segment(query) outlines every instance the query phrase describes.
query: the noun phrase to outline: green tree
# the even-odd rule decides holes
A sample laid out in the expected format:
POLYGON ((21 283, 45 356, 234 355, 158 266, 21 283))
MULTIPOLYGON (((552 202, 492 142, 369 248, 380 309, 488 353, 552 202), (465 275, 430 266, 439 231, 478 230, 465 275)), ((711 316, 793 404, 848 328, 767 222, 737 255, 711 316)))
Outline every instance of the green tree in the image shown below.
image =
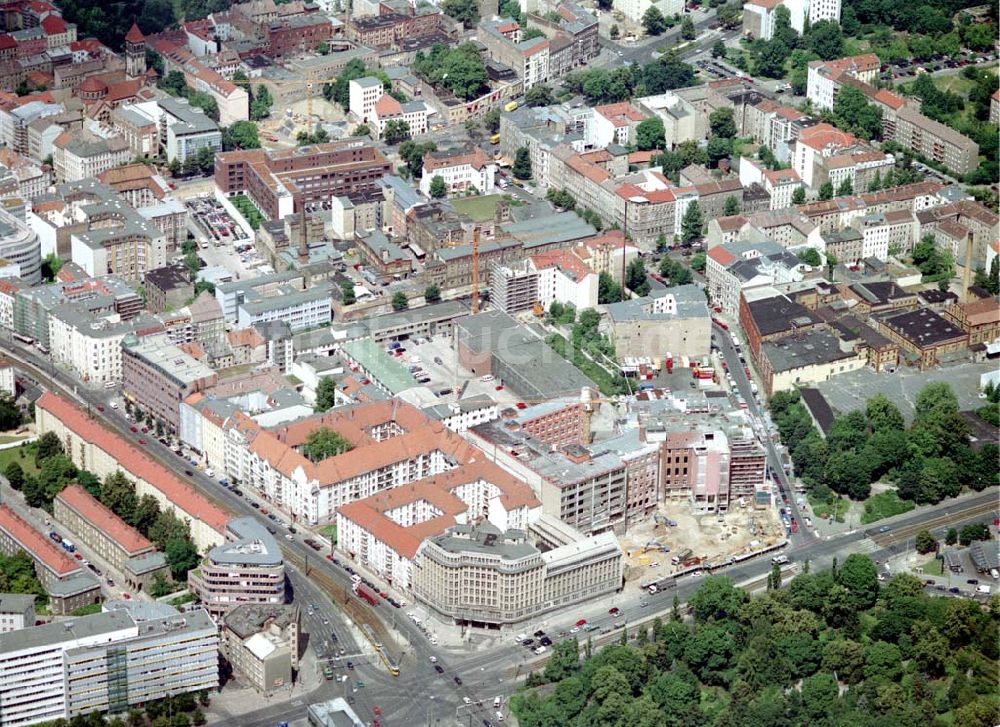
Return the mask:
POLYGON ((818 196, 820 200, 830 200, 834 195, 834 188, 831 182, 828 180, 821 185, 819 191, 818 196))
POLYGON ((722 39, 716 40, 712 47, 711 52, 712 57, 716 59, 725 58, 727 52, 726 47, 722 39))
POLYGON ((43 462, 50 457, 64 452, 63 445, 56 433, 51 431, 43 434, 35 443, 35 453, 34 460, 36 467, 40 468, 43 462))
POLYGON ((436 303, 441 301, 441 292, 439 286, 436 284, 431 284, 425 288, 424 294, 425 302, 430 303, 436 303))
POLYGON ((371 131, 370 127, 366 124, 360 124, 355 127, 351 134, 352 137, 356 137, 371 136, 371 131))
POLYGON ((800 261, 807 265, 814 267, 820 267, 822 264, 822 260, 819 251, 815 248, 805 248, 798 251, 797 255, 800 261))
POLYGON ((628 264, 626 271, 626 287, 638 296, 642 297, 649 294, 650 287, 646 272, 645 266, 641 258, 637 257, 628 264))
POLYGON ((525 104, 530 107, 539 107, 552 105, 555 101, 552 90, 548 85, 542 84, 534 84, 525 94, 525 104))
POLYGON ((636 128, 636 144, 639 150, 661 149, 665 147, 665 133, 663 121, 657 116, 641 121, 636 128))
POLYGON ((134 510, 133 516, 128 522, 140 532, 144 534, 148 534, 158 519, 161 513, 159 503, 155 497, 149 494, 144 494, 139 500, 134 510))
POLYGON ((623 298, 622 288, 614 279, 612 275, 606 271, 602 271, 599 275, 598 296, 598 302, 603 305, 614 302, 621 301, 623 298))
POLYGON ((690 265, 692 269, 700 273, 704 273, 706 266, 707 257, 705 252, 698 252, 690 257, 690 265))
POLYGON ((512 168, 512 172, 516 179, 529 180, 532 178, 532 165, 529 150, 525 147, 521 147, 516 150, 514 162, 512 168))
POLYGON ((493 108, 484 115, 483 120, 483 124, 490 133, 497 133, 500 128, 500 119, 501 113, 498 108, 493 108))
POLYGON ((712 112, 709 117, 710 130, 710 134, 714 136, 731 139, 736 137, 737 130, 732 107, 722 107, 712 112))
POLYGON ((697 37, 697 33, 690 15, 685 15, 681 23, 681 37, 686 40, 692 40, 697 37))
POLYGON ((225 150, 244 149, 255 149, 261 146, 259 139, 257 125, 250 121, 238 121, 223 130, 223 147, 225 150))
POLYGON ((613 24, 610 29, 609 34, 609 38, 612 40, 618 40, 620 37, 620 30, 618 24, 613 24))
POLYGON ((49 281, 53 281, 61 268, 63 261, 53 252, 47 255, 42 261, 41 273, 44 280, 49 281))
POLYGON ((793 204, 803 204, 806 200, 806 192, 804 186, 799 186, 793 191, 792 200, 793 204))
POLYGON ((273 99, 266 85, 261 85, 256 92, 250 106, 250 119, 253 121, 260 121, 269 118, 273 104, 273 99))
POLYGON ((834 281, 834 274, 837 263, 838 265, 838 260, 832 252, 827 251, 826 256, 826 266, 830 283, 834 281))
POLYGON ((393 295, 391 302, 392 307, 394 311, 400 311, 408 309, 409 305, 406 295, 401 290, 393 295))
POLYGON ((855 602, 858 610, 865 610, 874 606, 878 595, 879 585, 875 565, 871 559, 859 554, 851 554, 845 560, 838 574, 838 582, 848 590, 855 602))
POLYGON ((167 542, 164 554, 172 575, 176 581, 185 581, 188 571, 197 567, 199 562, 199 555, 193 542, 188 538, 173 538, 167 542))
POLYGON ((836 195, 839 196, 848 196, 854 194, 853 185, 849 178, 845 178, 837 188, 836 195))
POLYGON ((852 86, 846 86, 838 93, 834 102, 833 117, 837 126, 858 136, 865 139, 881 139, 881 130, 882 112, 879 107, 868 103, 867 99, 860 90, 852 86))
POLYGON ((702 234, 702 229, 704 222, 698 201, 692 201, 688 205, 682 218, 681 237, 682 241, 686 243, 691 242, 700 238, 702 234))
POLYGON ((904 427, 903 417, 895 403, 883 394, 877 394, 867 400, 866 405, 866 417, 873 431, 892 430, 902 431, 904 427))
POLYGON ((107 507, 126 522, 132 522, 135 517, 138 501, 134 483, 125 476, 119 469, 106 476, 102 484, 99 499, 107 507))
POLYGON ((663 33, 667 28, 667 23, 661 11, 656 6, 652 5, 645 11, 641 19, 641 22, 647 34, 651 36, 657 36, 663 33))
POLYGON ((10 462, 4 470, 4 474, 10 485, 14 490, 20 490, 24 484, 25 476, 21 465, 15 460, 10 462))
POLYGON ((544 671, 544 675, 547 681, 552 682, 559 681, 576 674, 579 668, 579 645, 575 638, 559 640, 554 646, 544 671))
POLYGON ((356 298, 354 290, 354 284, 350 281, 343 281, 341 284, 341 300, 344 306, 352 305, 356 302, 356 298))
POLYGON ((431 180, 429 188, 430 196, 435 199, 444 198, 447 194, 447 186, 443 177, 439 175, 435 175, 431 180))
POLYGON ((403 120, 391 120, 386 123, 382 136, 383 140, 390 145, 395 145, 410 138, 410 128, 408 123, 403 120))
POLYGON ((828 20, 821 20, 811 26, 806 35, 806 41, 811 50, 824 60, 830 60, 842 57, 844 53, 844 47, 843 34, 839 23, 828 20))
POLYGON ((727 197, 724 205, 723 214, 725 216, 732 216, 740 213, 740 205, 739 200, 733 195, 727 197))
POLYGON ((336 380, 329 376, 325 376, 319 379, 316 389, 314 410, 318 412, 323 412, 333 408, 336 402, 337 385, 336 380))
POLYGON ((915 538, 915 546, 918 553, 925 554, 937 550, 937 541, 930 532, 931 531, 925 529, 918 532, 915 538))
POLYGON ((480 18, 479 11, 479 4, 474 0, 444 0, 441 5, 441 8, 444 13, 468 27, 473 27, 478 23, 480 18))
POLYGON ((302 449, 303 454, 312 462, 317 462, 349 452, 353 449, 353 445, 342 435, 327 426, 321 426, 310 432, 302 449))
POLYGON ((730 579, 722 576, 712 576, 707 578, 695 594, 690 600, 691 608, 697 621, 702 622, 734 618, 747 599, 745 592, 735 587, 730 579))

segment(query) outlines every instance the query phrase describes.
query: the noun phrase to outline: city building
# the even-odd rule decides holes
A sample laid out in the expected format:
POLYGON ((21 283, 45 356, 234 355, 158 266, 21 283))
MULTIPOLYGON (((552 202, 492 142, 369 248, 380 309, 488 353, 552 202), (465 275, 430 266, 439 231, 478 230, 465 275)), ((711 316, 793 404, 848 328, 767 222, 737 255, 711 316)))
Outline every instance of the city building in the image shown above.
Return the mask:
POLYGON ((41 241, 35 231, 6 210, 0 208, 0 258, 8 264, 17 266, 16 277, 31 286, 38 285, 41 281, 41 241))
POLYGON ((140 339, 133 335, 123 338, 121 344, 123 395, 139 408, 151 414, 166 425, 169 431, 177 432, 179 428, 179 405, 190 395, 215 385, 218 380, 218 374, 202 362, 168 342, 166 335, 161 334, 140 339))
POLYGON ((60 182, 74 182, 94 177, 112 168, 129 162, 132 153, 126 140, 118 136, 103 138, 81 128, 61 134, 53 143, 53 162, 56 179, 60 182))
POLYGON ((617 358, 672 354, 676 356, 702 357, 710 352, 711 320, 703 291, 694 284, 669 288, 651 295, 606 305, 608 332, 615 348, 617 358))
POLYGON ((230 516, 206 499, 190 485, 148 457, 132 443, 106 428, 74 404, 51 392, 46 392, 35 403, 36 426, 39 436, 51 431, 57 434, 65 450, 78 468, 88 470, 101 479, 119 470, 135 483, 137 497, 149 494, 157 500, 162 511, 168 511, 189 524, 192 540, 200 550, 223 542, 225 529, 230 516))
POLYGON ((277 220, 301 211, 303 205, 328 202, 331 197, 358 195, 376 191, 378 179, 392 172, 391 164, 375 146, 358 139, 273 151, 260 149, 226 152, 216 155, 215 177, 216 193, 227 197, 243 195, 250 199, 267 220, 277 220))
POLYGON ((962 303, 954 302, 946 306, 944 310, 944 317, 950 320, 967 333, 969 345, 988 344, 1000 337, 1000 304, 995 297, 989 297, 962 303))
POLYGON ((454 525, 485 520, 499 524, 504 528, 525 528, 538 507, 538 501, 528 486, 501 468, 487 461, 476 461, 402 486, 392 487, 341 506, 337 510, 337 549, 347 557, 374 572, 399 588, 411 588, 416 569, 415 559, 422 543, 428 538, 439 535, 454 525))
POLYGON ((950 357, 966 348, 968 344, 968 333, 937 313, 927 308, 921 308, 916 310, 872 317, 876 330, 900 346, 901 359, 905 362, 916 365, 923 371, 934 366, 942 359, 950 357))
POLYGON ((377 78, 369 77, 349 80, 349 111, 357 117, 360 122, 368 123, 377 101, 384 95, 384 89, 381 81, 377 78))
POLYGON ((776 339, 764 341, 761 347, 759 368, 765 391, 768 396, 780 391, 793 390, 796 386, 819 383, 839 374, 863 368, 867 363, 867 357, 856 351, 843 349, 838 338, 826 330, 809 330, 776 339))
POLYGON ((166 98, 155 101, 159 111, 157 120, 160 128, 161 145, 169 162, 175 159, 182 163, 188 159, 197 156, 201 149, 210 149, 214 154, 222 151, 222 134, 218 124, 205 114, 201 108, 192 106, 185 98, 166 98))
POLYGON ((298 605, 276 605, 244 604, 231 609, 222 619, 220 647, 223 655, 233 668, 233 672, 240 681, 262 694, 271 694, 278 690, 291 687, 298 671, 300 642, 300 614, 298 605))
POLYGON ((87 383, 113 385, 122 380, 122 354, 121 341, 135 331, 153 332, 161 329, 160 323, 146 313, 124 322, 118 313, 95 314, 85 309, 81 309, 70 303, 66 303, 50 311, 47 317, 49 330, 47 337, 49 353, 54 363, 65 366, 87 383))
POLYGON ((740 293, 739 316, 740 327, 746 337, 748 347, 755 362, 759 362, 761 351, 761 344, 765 341, 779 338, 789 333, 806 331, 822 324, 822 319, 814 312, 788 295, 771 286, 763 286, 759 288, 744 290, 740 293))
POLYGON ((0 634, 14 631, 35 626, 36 621, 35 608, 35 596, 31 594, 0 593, 0 634))
POLYGON ((188 583, 190 588, 213 616, 227 613, 242 604, 255 604, 270 607, 278 606, 286 601, 285 571, 280 546, 267 529, 253 518, 245 517, 231 520, 227 528, 228 541, 212 548, 198 568, 188 572, 188 583))
POLYGON ((169 308, 174 309, 182 307, 192 296, 194 291, 194 286, 186 267, 183 263, 178 262, 163 267, 147 271, 144 278, 146 294, 146 306, 149 311, 156 313, 163 313, 169 308))
POLYGON ((152 543, 79 485, 71 483, 56 497, 53 504, 53 517, 67 529, 81 543, 98 555, 118 572, 124 572, 126 561, 154 550, 152 543))
POLYGON ((430 185, 434 178, 440 175, 446 186, 447 194, 462 194, 472 188, 484 195, 493 194, 496 188, 497 164, 477 145, 471 152, 453 153, 430 153, 424 157, 423 172, 419 185, 420 190, 427 198, 431 197, 430 185))
POLYGON ((705 273, 708 292, 713 306, 722 306, 722 311, 731 316, 738 315, 741 292, 751 288, 799 281, 803 279, 802 264, 798 257, 779 244, 761 234, 756 241, 739 240, 711 247, 707 253, 705 273))
POLYGON ((587 537, 553 518, 541 518, 524 529, 501 529, 490 522, 456 525, 443 534, 426 540, 419 553, 419 567, 415 572, 413 588, 415 596, 436 613, 457 624, 494 628, 533 619, 544 613, 613 593, 621 588, 623 575, 623 554, 613 533, 587 537), (542 531, 545 542, 544 549, 531 542, 528 534, 533 530, 542 531))
POLYGON ((650 7, 655 6, 664 17, 673 17, 682 13, 684 6, 683 0, 614 0, 612 6, 615 11, 620 12, 634 23, 641 24, 644 15, 650 7))
POLYGON ((332 317, 331 284, 326 281, 321 281, 310 289, 300 290, 289 288, 283 288, 268 296, 249 296, 238 306, 237 327, 243 329, 262 323, 280 321, 286 322, 292 331, 296 331, 313 328, 328 324, 332 317))
POLYGON ((338 697, 326 702, 310 704, 307 711, 308 724, 312 727, 365 727, 366 723, 360 719, 353 709, 344 698, 338 697))
POLYGON ((196 610, 143 620, 122 609, 54 622, 0 635, 0 726, 17 727, 103 712, 123 712, 129 708, 172 695, 215 689, 219 684, 218 655, 218 629, 204 610, 196 610))
POLYGON ((635 142, 635 131, 638 125, 648 117, 629 102, 621 102, 593 107, 593 120, 588 130, 590 134, 588 140, 594 147, 603 148, 611 144, 625 146, 635 142))
POLYGON ((375 137, 382 138, 390 121, 405 122, 411 137, 417 137, 428 132, 428 118, 433 112, 429 106, 419 99, 404 102, 400 102, 390 94, 384 94, 376 103, 370 116, 375 137))
MULTIPOLYGON (((53 614, 67 615, 77 608, 101 602, 101 586, 99 581, 87 571, 62 548, 21 518, 7 505, 0 505, 0 552, 7 556, 12 556, 23 550, 35 563, 35 573, 40 583, 49 595, 49 609, 53 614)), ((0 707, 4 703, 0 695, 0 707)))

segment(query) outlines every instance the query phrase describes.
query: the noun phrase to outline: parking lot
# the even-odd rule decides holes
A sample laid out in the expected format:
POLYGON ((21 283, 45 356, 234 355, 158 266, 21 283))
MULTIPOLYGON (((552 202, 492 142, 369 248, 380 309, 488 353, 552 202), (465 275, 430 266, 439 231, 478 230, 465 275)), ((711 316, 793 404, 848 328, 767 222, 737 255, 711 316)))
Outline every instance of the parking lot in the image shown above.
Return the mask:
POLYGON ((185 204, 191 216, 204 236, 204 240, 217 246, 222 245, 232 245, 236 246, 252 244, 251 240, 227 211, 213 197, 200 197, 187 200, 185 204))

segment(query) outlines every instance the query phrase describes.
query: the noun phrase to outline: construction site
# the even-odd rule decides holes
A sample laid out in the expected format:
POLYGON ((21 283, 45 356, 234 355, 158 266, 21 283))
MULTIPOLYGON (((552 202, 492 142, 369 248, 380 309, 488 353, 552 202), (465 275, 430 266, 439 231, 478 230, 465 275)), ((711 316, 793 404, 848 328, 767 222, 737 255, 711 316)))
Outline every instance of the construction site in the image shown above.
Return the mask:
POLYGON ((736 507, 724 514, 694 514, 686 502, 661 503, 653 518, 637 523, 629 528, 628 534, 619 540, 626 557, 625 577, 627 581, 648 581, 667 577, 703 564, 717 566, 740 556, 777 544, 785 538, 785 531, 773 508, 760 509, 736 507))

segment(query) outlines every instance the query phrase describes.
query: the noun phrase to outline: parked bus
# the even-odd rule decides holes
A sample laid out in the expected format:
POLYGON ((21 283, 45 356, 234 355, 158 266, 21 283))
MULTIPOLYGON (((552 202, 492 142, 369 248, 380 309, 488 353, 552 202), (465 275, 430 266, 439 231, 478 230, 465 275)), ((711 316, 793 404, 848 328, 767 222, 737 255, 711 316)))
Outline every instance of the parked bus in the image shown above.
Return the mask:
POLYGON ((31 345, 35 342, 31 337, 27 336, 17 333, 13 333, 12 336, 13 339, 26 345, 31 345))

